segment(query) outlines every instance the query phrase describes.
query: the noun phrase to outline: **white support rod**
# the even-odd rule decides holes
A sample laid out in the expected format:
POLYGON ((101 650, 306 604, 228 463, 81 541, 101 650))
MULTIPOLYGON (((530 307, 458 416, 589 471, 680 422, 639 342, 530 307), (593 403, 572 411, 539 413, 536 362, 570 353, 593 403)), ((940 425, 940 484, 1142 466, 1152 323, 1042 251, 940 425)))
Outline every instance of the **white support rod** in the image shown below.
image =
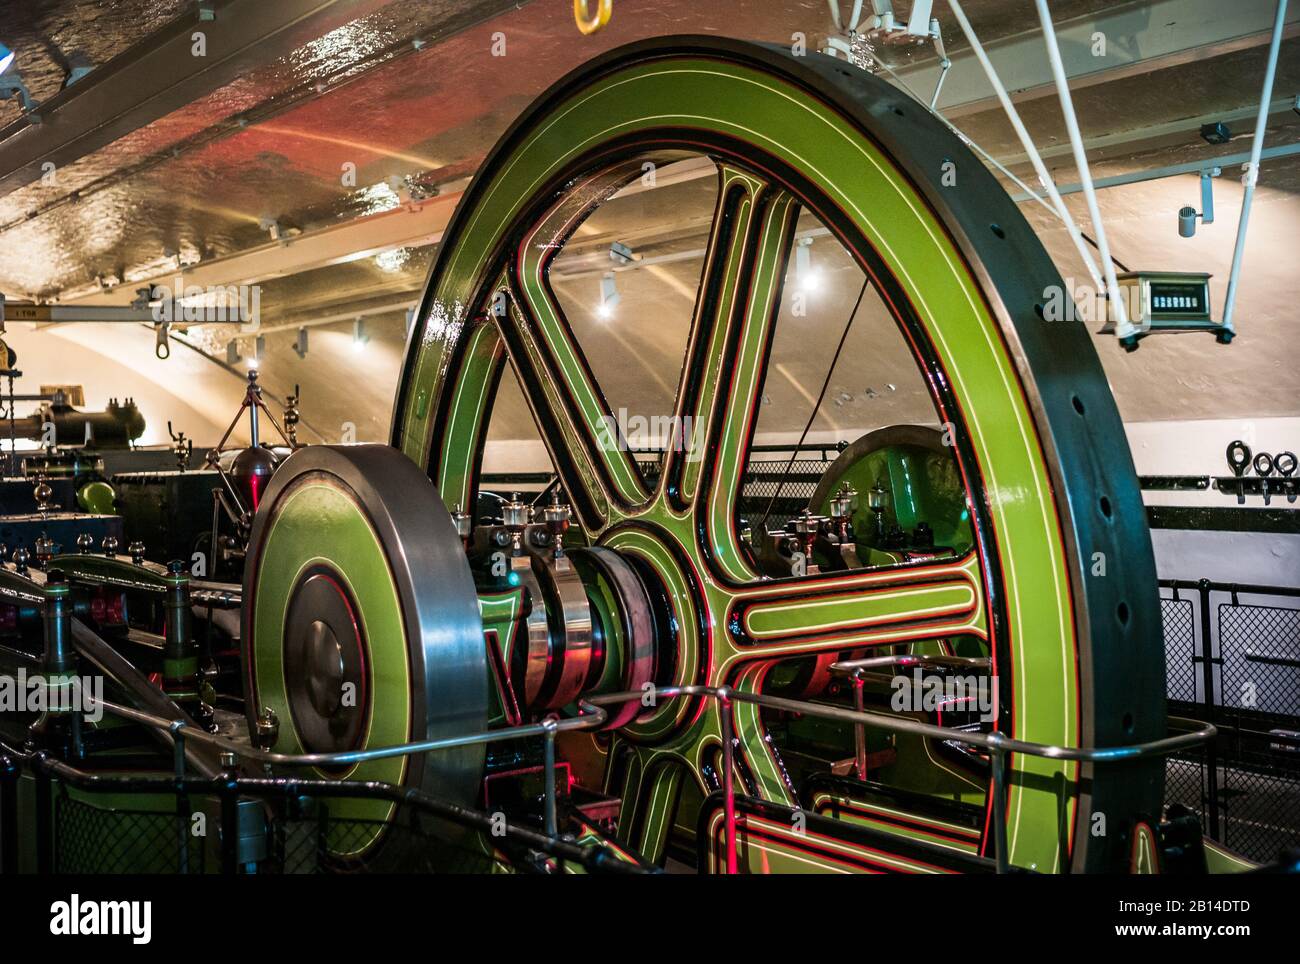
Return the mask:
POLYGON ((1085 145, 1078 124, 1051 16, 1046 0, 1035 0, 1046 43, 1047 51, 1083 192, 1092 221, 1108 294, 1108 306, 1113 317, 1117 337, 1124 338, 1133 335, 1137 330, 1128 319, 1126 307, 1120 291, 1089 169, 1085 145))
POLYGON ((1233 317, 1251 207, 1258 177, 1266 125, 1268 116, 1287 7, 1287 0, 1278 0, 1263 88, 1252 144, 1250 159, 1246 167, 1243 179, 1244 191, 1221 325, 1229 332, 1235 332, 1233 317))
POLYGON ((1066 226, 1069 235, 1092 278, 1095 287, 1101 289, 1104 284, 1096 263, 1087 247, 1080 231, 1064 204, 1046 167, 988 56, 970 24, 958 0, 948 0, 949 5, 971 48, 985 72, 1033 167, 1058 216, 1066 226))

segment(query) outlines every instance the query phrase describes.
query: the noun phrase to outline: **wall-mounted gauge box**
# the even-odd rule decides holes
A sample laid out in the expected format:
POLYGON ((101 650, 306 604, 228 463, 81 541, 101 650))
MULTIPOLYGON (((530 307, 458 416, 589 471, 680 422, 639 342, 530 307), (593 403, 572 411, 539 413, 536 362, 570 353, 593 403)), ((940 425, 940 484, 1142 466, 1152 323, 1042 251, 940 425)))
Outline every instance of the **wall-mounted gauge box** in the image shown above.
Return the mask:
MULTIPOLYGON (((1160 332, 1210 331, 1218 334, 1223 341, 1230 340, 1231 334, 1218 322, 1212 321, 1209 284, 1210 275, 1206 273, 1137 271, 1118 274, 1117 279, 1130 322, 1139 330, 1124 347, 1134 347, 1138 336, 1160 332)), ((1102 331, 1111 334, 1115 329, 1113 320, 1108 320, 1102 331)))

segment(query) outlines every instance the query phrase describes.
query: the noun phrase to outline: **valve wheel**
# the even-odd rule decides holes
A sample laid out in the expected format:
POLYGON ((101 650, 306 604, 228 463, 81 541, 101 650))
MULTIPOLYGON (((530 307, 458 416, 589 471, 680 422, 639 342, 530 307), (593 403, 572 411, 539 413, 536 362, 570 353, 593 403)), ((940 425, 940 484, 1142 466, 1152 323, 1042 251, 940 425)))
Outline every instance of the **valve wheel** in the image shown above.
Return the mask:
MULTIPOLYGON (((497 144, 448 225, 419 310, 398 394, 393 442, 432 477, 446 504, 474 505, 480 461, 496 385, 506 363, 513 367, 586 539, 650 572, 672 609, 671 633, 659 640, 657 682, 705 683, 758 692, 780 661, 961 633, 988 640, 999 685, 999 729, 1019 739, 1070 746, 1129 743, 1164 736, 1163 658, 1154 566, 1140 495, 1118 415, 1090 339, 1082 324, 1044 321, 1034 306, 1063 283, 1041 244, 999 184, 947 128, 889 84, 831 58, 717 38, 675 37, 622 47, 570 74, 539 99, 497 144), (797 213, 813 211, 868 275, 908 341, 942 419, 952 426, 953 450, 970 505, 975 548, 962 558, 778 579, 762 579, 741 543, 735 512, 797 213), (604 443, 609 407, 551 289, 546 270, 557 251, 595 205, 642 174, 644 163, 666 163, 686 154, 707 155, 718 168, 719 190, 675 413, 707 428, 699 460, 669 450, 659 481, 647 485, 628 452, 604 443), (959 189, 943 183, 955 164, 959 189)), ((1126 867, 1128 830, 1115 828, 1114 814, 1157 813, 1163 796, 1161 763, 1106 769, 1021 755, 1011 757, 1006 829, 1011 863, 1043 872, 1126 867), (1093 812, 1112 814, 1107 837, 1088 832, 1093 812)), ((637 756, 626 777, 621 824, 667 821, 658 789, 687 773, 708 794, 722 734, 716 701, 666 700, 621 729, 616 738, 637 756)), ((799 806, 755 707, 737 702, 738 786, 773 803, 799 806)), ((992 809, 987 804, 981 851, 990 853, 992 809)))

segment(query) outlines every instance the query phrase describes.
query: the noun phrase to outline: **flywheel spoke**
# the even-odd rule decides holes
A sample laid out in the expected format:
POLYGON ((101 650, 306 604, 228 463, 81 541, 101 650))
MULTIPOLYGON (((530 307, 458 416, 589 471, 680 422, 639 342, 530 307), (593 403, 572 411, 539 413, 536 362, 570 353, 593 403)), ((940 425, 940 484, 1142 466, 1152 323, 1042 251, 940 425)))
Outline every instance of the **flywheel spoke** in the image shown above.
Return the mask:
MULTIPOLYGON (((727 620, 737 647, 730 665, 758 658, 791 657, 840 651, 866 646, 877 647, 956 635, 969 635, 987 640, 987 603, 977 556, 971 552, 961 559, 938 560, 924 565, 867 572, 852 577, 838 572, 832 579, 805 579, 763 584, 737 591, 727 620)), ((722 679, 730 675, 724 666, 722 679)))
POLYGON ((721 166, 718 200, 678 403, 677 423, 691 426, 685 444, 673 447, 665 476, 670 501, 682 508, 693 507, 704 524, 707 552, 725 579, 741 582, 753 578, 735 528, 735 508, 761 386, 763 364, 773 330, 786 263, 793 240, 798 211, 794 196, 736 168, 721 166))

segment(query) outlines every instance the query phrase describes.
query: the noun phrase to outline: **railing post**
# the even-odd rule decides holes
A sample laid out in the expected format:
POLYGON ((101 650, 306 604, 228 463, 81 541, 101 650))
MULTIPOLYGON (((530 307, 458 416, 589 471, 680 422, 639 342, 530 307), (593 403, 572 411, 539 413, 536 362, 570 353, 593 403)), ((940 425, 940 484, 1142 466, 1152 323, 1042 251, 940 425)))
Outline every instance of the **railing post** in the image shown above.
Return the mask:
POLYGON ((237 764, 233 753, 222 753, 221 758, 223 773, 219 793, 220 803, 221 845, 220 849, 221 873, 225 875, 234 875, 238 872, 239 838, 237 764))
POLYGON ((1007 872, 1009 865, 1006 820, 1005 769, 1005 757, 1002 749, 995 747, 990 749, 993 802, 992 806, 993 820, 993 838, 995 854, 996 872, 1001 875, 1007 872))
POLYGON ((733 707, 727 687, 722 687, 717 692, 721 727, 724 807, 725 839, 727 875, 738 874, 737 857, 735 797, 734 786, 734 742, 732 713, 733 707))
MULTIPOLYGON (((855 750, 855 764, 859 780, 866 781, 867 775, 866 728, 864 723, 860 721, 854 724, 855 750)), ((852 681, 854 689, 854 702, 855 710, 860 713, 865 711, 864 687, 865 681, 861 669, 853 673, 852 681)))
MULTIPOLYGON (((1208 579, 1201 579, 1198 583, 1202 648, 1201 655, 1204 703, 1209 714, 1213 715, 1216 703, 1214 679, 1215 662, 1212 641, 1212 625, 1210 611, 1210 594, 1213 586, 1208 579)), ((1204 755, 1207 784, 1207 832, 1211 839, 1221 840, 1218 761, 1216 745, 1217 741, 1210 741, 1205 748, 1204 755)))
POLYGON ((18 872, 17 791, 18 780, 20 771, 15 761, 7 756, 0 756, 0 874, 14 874, 18 872))
POLYGON ((544 761, 545 773, 544 777, 545 795, 544 809, 546 834, 550 837, 556 837, 558 828, 555 774, 555 742, 557 730, 557 722, 554 716, 549 716, 543 721, 544 731, 544 761))
POLYGON ((189 874, 189 849, 188 826, 189 810, 187 800, 183 788, 183 782, 185 778, 185 739, 183 731, 184 723, 178 720, 170 727, 174 744, 174 770, 177 817, 178 873, 189 874))
POLYGON ((37 874, 49 874, 53 872, 53 827, 51 782, 49 776, 43 770, 43 759, 38 759, 35 769, 35 794, 36 870, 37 874))

